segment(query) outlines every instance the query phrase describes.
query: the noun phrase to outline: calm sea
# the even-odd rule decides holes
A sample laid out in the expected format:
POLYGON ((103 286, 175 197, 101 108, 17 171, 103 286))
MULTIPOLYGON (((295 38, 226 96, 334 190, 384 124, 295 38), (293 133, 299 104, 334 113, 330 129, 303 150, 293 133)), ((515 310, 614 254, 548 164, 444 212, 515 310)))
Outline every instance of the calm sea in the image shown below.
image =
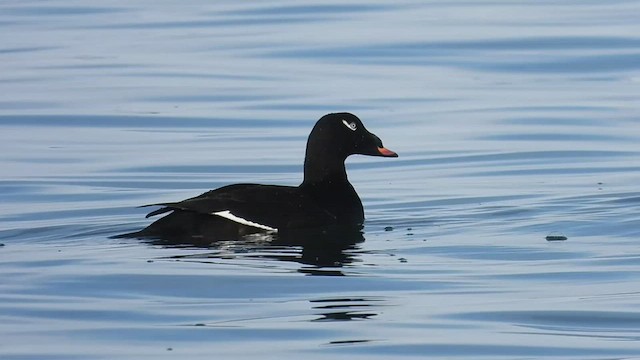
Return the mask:
POLYGON ((640 1, 306 1, 27 1, 0 2, 0 358, 4 360, 50 359, 361 359, 640 359, 640 1), (183 199, 228 183, 253 182, 298 185, 301 175, 306 136, 319 116, 332 111, 352 111, 400 157, 396 159, 353 157, 348 160, 349 177, 363 199, 367 220, 362 241, 343 248, 271 246, 263 241, 224 242, 203 248, 108 238, 150 224, 137 205, 183 199))

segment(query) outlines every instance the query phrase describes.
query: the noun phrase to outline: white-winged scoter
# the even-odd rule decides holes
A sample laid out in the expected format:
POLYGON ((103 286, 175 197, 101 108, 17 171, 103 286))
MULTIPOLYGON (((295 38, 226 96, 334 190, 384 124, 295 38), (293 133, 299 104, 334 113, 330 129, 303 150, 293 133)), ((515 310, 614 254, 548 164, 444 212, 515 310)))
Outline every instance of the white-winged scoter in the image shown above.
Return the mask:
POLYGON ((147 217, 171 212, 140 231, 122 235, 117 237, 183 238, 201 238, 213 240, 237 239, 247 234, 262 232, 276 232, 280 234, 290 230, 329 227, 360 227, 364 220, 363 206, 358 195, 348 180, 344 164, 347 157, 354 154, 388 157, 398 157, 396 153, 385 148, 379 138, 367 130, 358 117, 349 113, 331 113, 318 120, 308 138, 304 166, 304 181, 298 186, 261 185, 257 184, 236 184, 225 186, 179 202, 144 205, 163 207, 149 213, 147 217))

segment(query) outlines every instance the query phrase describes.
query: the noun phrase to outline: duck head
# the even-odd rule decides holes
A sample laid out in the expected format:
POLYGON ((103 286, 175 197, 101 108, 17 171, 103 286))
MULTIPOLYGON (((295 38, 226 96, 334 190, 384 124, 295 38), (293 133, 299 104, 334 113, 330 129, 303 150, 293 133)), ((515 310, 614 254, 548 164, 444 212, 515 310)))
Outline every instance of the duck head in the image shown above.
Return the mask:
POLYGON ((359 154, 363 155, 387 157, 399 157, 396 153, 384 147, 380 138, 367 130, 360 119, 351 113, 343 112, 328 114, 319 119, 313 129, 309 137, 307 145, 307 155, 311 154, 327 156, 334 156, 343 162, 349 155, 359 154))

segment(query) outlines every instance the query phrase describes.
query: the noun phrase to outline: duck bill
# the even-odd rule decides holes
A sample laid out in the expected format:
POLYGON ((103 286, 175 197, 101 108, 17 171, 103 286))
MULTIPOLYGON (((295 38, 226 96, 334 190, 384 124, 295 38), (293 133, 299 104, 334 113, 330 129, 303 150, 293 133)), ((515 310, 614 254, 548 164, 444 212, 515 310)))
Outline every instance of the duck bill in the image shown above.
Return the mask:
POLYGON ((378 154, 379 156, 388 157, 398 157, 398 154, 386 148, 382 147, 377 147, 378 154))

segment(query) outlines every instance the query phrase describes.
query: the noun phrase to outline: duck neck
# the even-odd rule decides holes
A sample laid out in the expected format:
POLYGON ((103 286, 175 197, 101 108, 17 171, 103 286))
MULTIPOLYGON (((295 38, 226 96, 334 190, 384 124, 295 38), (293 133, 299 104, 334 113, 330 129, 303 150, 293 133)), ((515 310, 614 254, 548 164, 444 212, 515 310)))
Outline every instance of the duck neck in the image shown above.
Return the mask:
POLYGON ((323 209, 329 214, 334 216, 337 224, 347 225, 362 224, 364 220, 364 213, 361 201, 355 190, 348 180, 345 168, 345 164, 346 156, 340 156, 336 153, 330 154, 324 153, 314 155, 308 153, 305 159, 304 170, 304 179, 300 187, 303 193, 313 199, 319 207, 323 209))
POLYGON ((341 183, 348 183, 348 181, 344 163, 345 159, 341 157, 322 156, 311 154, 307 154, 304 165, 304 180, 302 184, 304 186, 334 186, 341 183))

